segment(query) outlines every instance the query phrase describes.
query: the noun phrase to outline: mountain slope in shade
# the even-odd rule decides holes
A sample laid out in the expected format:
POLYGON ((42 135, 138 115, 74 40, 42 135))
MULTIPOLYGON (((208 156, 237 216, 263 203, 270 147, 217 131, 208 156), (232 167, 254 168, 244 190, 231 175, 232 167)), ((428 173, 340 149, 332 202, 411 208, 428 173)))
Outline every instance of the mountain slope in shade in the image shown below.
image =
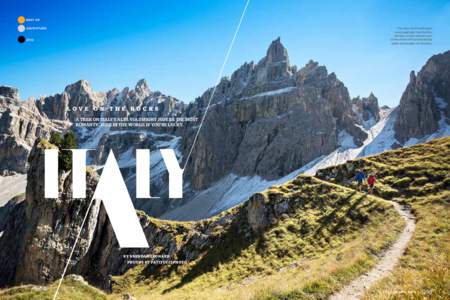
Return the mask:
POLYGON ((402 144, 413 138, 419 140, 441 129, 443 124, 449 124, 450 118, 450 50, 444 53, 435 55, 430 58, 416 76, 413 70, 410 75, 410 81, 400 101, 398 112, 398 116, 395 123, 396 138, 402 144))
MULTIPOLYGON (((290 64, 287 50, 282 44, 280 39, 276 39, 270 45, 265 56, 256 64, 252 62, 244 64, 228 78, 224 78, 217 87, 209 110, 187 169, 187 175, 194 190, 203 190, 231 173, 241 177, 258 175, 266 180, 273 180, 284 176, 308 163, 321 155, 327 154, 337 148, 340 133, 345 131, 352 144, 361 145, 368 135, 360 127, 363 123, 354 112, 348 90, 334 73, 328 73, 327 68, 312 60, 300 69, 290 64)), ((187 108, 187 115, 202 115, 212 92, 211 88, 187 108)), ((187 128, 186 141, 182 146, 183 153, 189 149, 191 139, 197 128, 187 128)), ((374 110, 379 108, 375 97, 374 110)))

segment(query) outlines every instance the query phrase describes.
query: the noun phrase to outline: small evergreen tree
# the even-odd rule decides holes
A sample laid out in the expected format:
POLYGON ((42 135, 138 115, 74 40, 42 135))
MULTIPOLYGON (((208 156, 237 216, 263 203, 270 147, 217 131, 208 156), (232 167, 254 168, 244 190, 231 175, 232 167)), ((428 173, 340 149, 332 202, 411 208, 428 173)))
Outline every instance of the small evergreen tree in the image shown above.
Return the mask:
POLYGON ((60 133, 58 132, 53 132, 50 137, 50 138, 49 142, 55 145, 59 148, 61 147, 63 140, 63 139, 60 133))
POLYGON ((72 165, 72 153, 69 149, 75 149, 78 147, 75 134, 71 131, 68 131, 64 136, 61 143, 60 147, 59 163, 61 168, 65 171, 67 171, 71 169, 72 165))

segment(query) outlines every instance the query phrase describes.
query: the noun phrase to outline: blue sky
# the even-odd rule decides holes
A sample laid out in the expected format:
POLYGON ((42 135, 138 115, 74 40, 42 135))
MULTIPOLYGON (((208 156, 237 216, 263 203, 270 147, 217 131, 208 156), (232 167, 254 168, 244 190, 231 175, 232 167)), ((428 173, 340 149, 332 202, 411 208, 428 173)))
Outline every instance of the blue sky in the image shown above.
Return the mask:
MULTIPOLYGON (((0 12, 0 31, 2 42, 0 48, 0 84, 19 87, 22 98, 60 93, 65 86, 80 79, 87 79, 95 90, 106 91, 114 87, 134 86, 139 79, 146 78, 151 88, 190 102, 214 84, 231 38, 246 0, 196 0, 188 1, 162 0, 92 1, 8 0, 0 12), (20 14, 28 18, 41 18, 41 23, 32 25, 48 26, 46 32, 25 32, 25 36, 34 38, 36 42, 21 44, 17 42, 17 18, 20 14)), ((289 52, 291 63, 301 67, 310 59, 316 60, 338 76, 349 89, 351 96, 366 95, 373 91, 382 104, 396 105, 408 81, 410 70, 419 70, 430 56, 450 49, 450 1, 348 1, 252 0, 225 70, 226 76, 246 61, 257 61, 264 56, 269 43, 279 35, 289 52), (429 46, 391 46, 389 40, 397 26, 425 26, 433 28, 433 44, 429 46)))

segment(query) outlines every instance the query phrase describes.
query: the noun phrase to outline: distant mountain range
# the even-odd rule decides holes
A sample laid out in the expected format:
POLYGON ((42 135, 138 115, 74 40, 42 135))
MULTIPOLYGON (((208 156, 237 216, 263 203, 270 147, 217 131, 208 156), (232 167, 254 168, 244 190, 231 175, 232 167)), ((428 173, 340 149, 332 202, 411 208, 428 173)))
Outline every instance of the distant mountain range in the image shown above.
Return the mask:
MULTIPOLYGON (((135 206, 153 216, 182 220, 196 220, 216 214, 245 200, 254 193, 273 185, 282 183, 302 172, 313 173, 318 169, 343 162, 347 160, 429 140, 438 137, 450 135, 450 51, 432 56, 417 75, 413 72, 397 108, 380 108, 376 96, 372 93, 366 97, 351 98, 345 84, 333 73, 329 73, 326 68, 311 60, 302 69, 290 64, 287 50, 278 38, 271 43, 265 56, 257 63, 245 63, 228 77, 223 78, 217 87, 191 157, 187 164, 185 176, 185 197, 181 200, 167 199, 167 174, 162 165, 162 158, 155 152, 152 159, 152 193, 161 199, 151 201, 135 199, 135 206)), ((148 148, 154 151, 160 148, 175 148, 180 162, 184 162, 198 127, 198 123, 179 128, 153 129, 125 128, 81 128, 73 126, 78 117, 122 116, 171 116, 202 117, 214 88, 209 89, 192 103, 185 103, 175 98, 150 89, 145 80, 140 80, 134 89, 113 90, 103 93, 93 91, 87 81, 81 80, 66 87, 61 94, 24 101, 20 100, 18 89, 0 86, 0 171, 4 176, 14 175, 24 181, 28 166, 27 159, 36 140, 41 137, 48 138, 51 132, 74 130, 82 148, 97 149, 88 161, 100 167, 104 162, 106 153, 113 149, 118 159, 128 186, 134 197, 134 148, 148 148), (129 107, 142 105, 159 107, 157 111, 102 112, 91 110, 87 112, 69 111, 70 107, 121 106, 129 107)))

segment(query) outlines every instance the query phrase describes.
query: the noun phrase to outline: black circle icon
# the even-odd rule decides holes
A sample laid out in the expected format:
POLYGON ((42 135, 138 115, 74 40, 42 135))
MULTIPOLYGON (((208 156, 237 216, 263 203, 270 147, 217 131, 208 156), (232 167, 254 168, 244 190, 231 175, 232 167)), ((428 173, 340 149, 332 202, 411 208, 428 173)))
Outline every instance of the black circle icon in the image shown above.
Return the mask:
POLYGON ((24 43, 26 39, 25 38, 24 36, 19 36, 17 40, 18 40, 19 43, 24 43))

